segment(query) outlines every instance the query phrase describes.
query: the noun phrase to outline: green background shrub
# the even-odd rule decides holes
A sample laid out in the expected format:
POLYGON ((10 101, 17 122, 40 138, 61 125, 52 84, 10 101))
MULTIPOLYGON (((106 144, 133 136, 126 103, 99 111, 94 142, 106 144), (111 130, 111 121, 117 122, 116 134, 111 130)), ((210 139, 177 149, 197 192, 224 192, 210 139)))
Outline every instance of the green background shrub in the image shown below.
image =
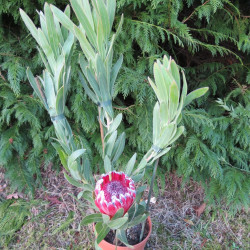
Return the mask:
MULTIPOLYGON (((201 182, 206 191, 206 198, 211 203, 225 201, 230 205, 231 211, 235 211, 243 205, 248 206, 249 178, 249 98, 249 84, 250 80, 249 61, 250 44, 249 37, 249 17, 250 4, 244 1, 212 0, 208 1, 178 0, 117 0, 117 25, 121 14, 124 13, 124 24, 115 46, 115 56, 124 53, 124 63, 118 79, 114 108, 124 114, 123 127, 126 131, 127 141, 123 160, 127 160, 135 150, 141 155, 149 149, 152 127, 151 117, 155 97, 146 77, 152 76, 153 62, 165 54, 171 55, 186 72, 189 91, 204 86, 209 86, 210 92, 185 109, 182 122, 186 129, 185 135, 180 138, 169 153, 162 159, 160 171, 166 175, 168 171, 175 170, 187 180, 191 178, 201 182)), ((35 74, 41 74, 42 64, 37 52, 35 43, 20 19, 18 8, 22 8, 36 23, 38 16, 35 9, 41 10, 45 1, 15 1, 0 0, 0 109, 0 164, 5 167, 6 175, 10 180, 13 187, 33 193, 34 187, 41 183, 40 170, 52 162, 58 169, 59 161, 51 142, 54 132, 51 121, 29 85, 24 71, 28 65, 35 74)), ((80 134, 91 157, 92 165, 96 171, 103 171, 100 154, 101 144, 97 119, 97 111, 93 103, 87 98, 77 76, 77 57, 80 49, 77 47, 74 53, 73 64, 73 74, 67 106, 66 115, 75 133, 80 134)), ((68 1, 57 1, 46 1, 51 3, 63 9, 68 1)))

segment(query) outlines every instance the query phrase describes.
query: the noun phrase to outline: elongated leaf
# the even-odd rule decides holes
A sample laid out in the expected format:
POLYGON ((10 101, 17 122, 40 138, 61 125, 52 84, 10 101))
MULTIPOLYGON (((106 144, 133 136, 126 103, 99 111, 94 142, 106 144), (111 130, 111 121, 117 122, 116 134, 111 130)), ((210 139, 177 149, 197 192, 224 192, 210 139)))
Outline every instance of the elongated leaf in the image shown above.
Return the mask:
POLYGON ((180 92, 180 76, 178 67, 174 60, 171 60, 170 66, 172 75, 175 80, 179 90, 180 92))
POLYGON ((93 177, 91 168, 89 159, 86 157, 84 157, 83 168, 83 173, 85 180, 86 180, 90 183, 94 183, 94 177, 93 177))
POLYGON ((74 186, 79 187, 77 188, 82 188, 83 187, 83 183, 81 183, 72 178, 68 175, 66 175, 68 174, 64 172, 64 176, 67 181, 74 186))
MULTIPOLYGON (((53 79, 49 72, 46 69, 44 72, 44 82, 45 84, 44 89, 45 97, 46 95, 48 105, 50 110, 50 115, 53 110, 55 113, 56 103, 56 97, 54 88, 54 84, 53 79)), ((57 115, 55 114, 54 114, 52 115, 57 115)))
POLYGON ((84 149, 79 149, 75 151, 69 156, 68 161, 68 166, 71 166, 74 161, 83 154, 86 150, 84 149))
POLYGON ((34 24, 26 13, 21 9, 20 10, 20 14, 26 26, 29 30, 32 35, 38 43, 39 45, 38 33, 37 29, 34 24))
POLYGON ((102 214, 103 221, 105 224, 109 222, 110 221, 110 217, 108 215, 104 214, 102 214))
POLYGON ((80 224, 81 225, 87 225, 91 223, 97 222, 101 222, 103 221, 102 214, 100 213, 95 213, 97 214, 92 214, 85 217, 83 219, 80 224))
POLYGON ((56 110, 58 114, 63 114, 64 110, 64 99, 63 101, 64 95, 64 86, 62 86, 59 90, 56 97, 56 110))
POLYGON ((50 8, 48 4, 49 3, 45 3, 44 9, 46 21, 47 28, 48 34, 49 43, 56 57, 58 54, 58 50, 59 40, 55 25, 54 20, 51 9, 50 8))
POLYGON ((188 94, 186 98, 184 103, 184 107, 186 106, 193 101, 193 100, 198 98, 202 96, 207 92, 209 88, 207 87, 203 87, 205 88, 200 88, 195 90, 188 94))
POLYGON ((112 27, 115 15, 116 5, 116 0, 107 0, 107 9, 109 18, 110 26, 111 27, 112 27))
POLYGON ((110 220, 110 221, 111 222, 107 223, 108 227, 114 230, 118 229, 126 223, 128 219, 128 214, 126 214, 122 217, 114 220, 110 220))
POLYGON ((142 159, 139 164, 137 168, 133 173, 134 176, 135 174, 140 172, 140 171, 146 167, 147 163, 147 161, 145 157, 143 158, 142 159))
POLYGON ((143 177, 145 173, 145 170, 143 170, 143 172, 139 174, 135 175, 132 176, 133 181, 135 182, 139 182, 143 177))
MULTIPOLYGON (((110 136, 106 143, 105 150, 105 154, 109 156, 110 157, 111 157, 114 146, 117 136, 117 130, 113 132, 110 136)), ((107 139, 106 137, 105 139, 107 139)))
POLYGON ((161 104, 160 102, 160 115, 161 121, 164 123, 162 124, 167 124, 170 120, 170 116, 168 106, 166 102, 162 102, 161 104))
POLYGON ((122 208, 120 208, 115 214, 112 218, 112 220, 115 220, 123 216, 124 214, 124 209, 122 208))
POLYGON ((55 73, 54 70, 54 65, 56 65, 56 63, 53 51, 46 37, 40 28, 38 28, 38 35, 39 43, 47 58, 50 65, 51 70, 52 68, 53 73, 55 73))
POLYGON ((133 170, 136 160, 136 158, 137 154, 135 153, 131 158, 127 164, 125 169, 125 173, 129 176, 130 176, 133 170))
POLYGON ((98 8, 96 9, 100 17, 103 29, 105 39, 108 39, 109 34, 111 29, 110 25, 109 20, 107 9, 105 5, 103 0, 96 0, 92 2, 96 2, 95 8, 96 7, 98 8))
POLYGON ((65 9, 65 13, 61 11, 61 10, 56 7, 52 5, 50 5, 52 11, 61 24, 73 33, 74 33, 74 27, 75 25, 70 19, 66 13, 67 13, 65 9))
POLYGON ((113 171, 112 170, 112 165, 110 160, 108 156, 106 155, 104 159, 104 168, 106 173, 113 171))
POLYGON ((172 147, 169 147, 164 149, 154 157, 154 161, 167 153, 171 148, 172 147))
POLYGON ((133 249, 133 246, 129 245, 126 235, 126 234, 125 230, 118 229, 116 233, 118 239, 128 247, 132 249, 133 249))
POLYGON ((115 144, 115 151, 114 149, 115 153, 114 156, 112 160, 113 163, 117 161, 122 153, 124 149, 125 145, 125 132, 123 132, 118 138, 115 144))
POLYGON ((169 87, 165 81, 163 76, 163 72, 162 71, 166 69, 162 69, 161 65, 159 61, 158 61, 154 63, 154 75, 155 81, 158 91, 157 96, 159 100, 159 102, 161 102, 166 101, 164 102, 168 103, 168 89, 169 87))
POLYGON ((179 102, 179 92, 178 87, 175 81, 173 81, 170 86, 169 99, 169 115, 168 115, 170 119, 169 122, 172 121, 172 120, 175 116, 178 106, 179 102))
POLYGON ((97 103, 98 102, 95 94, 91 91, 86 82, 82 73, 79 71, 79 78, 82 84, 87 95, 91 98, 94 103, 97 103))
POLYGON ((128 223, 128 227, 132 227, 141 223, 146 220, 149 215, 147 212, 146 214, 140 215, 136 217, 130 222, 128 223))
POLYGON ((110 92, 112 96, 113 94, 114 86, 117 76, 122 64, 123 60, 123 55, 121 55, 113 67, 111 73, 110 88, 110 92))
MULTIPOLYGON (((96 42, 97 38, 94 30, 91 24, 91 21, 89 21, 88 17, 85 15, 84 10, 78 2, 78 0, 71 0, 71 5, 78 19, 85 31, 88 38, 90 42, 91 43, 95 46, 96 46, 96 42)), ((91 19, 92 21, 92 18, 91 19)))
POLYGON ((96 80, 89 68, 86 68, 86 75, 89 83, 91 87, 95 93, 96 97, 100 99, 101 99, 100 88, 97 81, 96 80))
POLYGON ((95 53, 93 49, 87 39, 85 34, 83 33, 84 32, 77 27, 75 25, 73 31, 79 41, 81 47, 83 52, 85 55, 89 60, 93 60, 95 57, 95 53))
POLYGON ((108 226, 105 224, 103 224, 103 226, 99 233, 98 234, 97 238, 96 240, 98 245, 103 239, 104 239, 110 230, 108 226))
POLYGON ((62 164, 64 168, 68 171, 69 171, 67 164, 67 156, 60 146, 56 143, 51 142, 53 143, 52 144, 56 150, 58 154, 62 164))
POLYGON ((160 128, 161 122, 160 117, 159 104, 157 101, 154 107, 153 114, 153 143, 155 144, 159 136, 160 132, 160 128))
POLYGON ((39 83, 35 80, 34 76, 31 71, 30 68, 27 68, 26 75, 27 73, 27 77, 31 85, 35 92, 38 96, 47 110, 49 110, 45 96, 43 92, 39 83))
POLYGON ((167 125, 162 128, 160 136, 155 146, 158 146, 160 148, 164 148, 168 143, 173 134, 174 131, 176 127, 176 124, 172 123, 171 123, 167 125))
POLYGON ((108 131, 108 135, 109 134, 115 131, 119 126, 122 120, 122 113, 119 113, 113 121, 108 131))
POLYGON ((172 139, 170 140, 169 145, 170 145, 176 141, 183 133, 185 129, 184 126, 181 126, 177 128, 177 131, 172 139))

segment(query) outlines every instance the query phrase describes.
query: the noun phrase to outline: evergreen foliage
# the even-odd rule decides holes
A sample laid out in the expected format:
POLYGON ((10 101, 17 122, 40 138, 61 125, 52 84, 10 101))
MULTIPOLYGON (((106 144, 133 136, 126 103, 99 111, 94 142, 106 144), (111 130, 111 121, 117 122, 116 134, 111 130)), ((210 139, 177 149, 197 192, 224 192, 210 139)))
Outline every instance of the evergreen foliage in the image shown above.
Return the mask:
MULTIPOLYGON (((118 76, 115 92, 116 96, 113 105, 115 110, 122 112, 125 118, 123 123, 127 136, 126 140, 127 146, 121 164, 130 158, 134 150, 141 156, 146 152, 151 144, 152 125, 151 120, 155 98, 147 78, 153 76, 153 62, 164 54, 171 55, 185 72, 188 84, 188 92, 200 87, 208 86, 211 91, 184 110, 182 122, 186 129, 188 136, 178 140, 173 148, 161 163, 161 173, 174 169, 187 180, 191 177, 201 182, 206 190, 207 198, 210 203, 225 200, 234 212, 243 205, 248 205, 249 181, 249 86, 250 79, 249 62, 250 45, 249 36, 249 4, 243 1, 215 0, 206 1, 162 0, 117 0, 118 12, 114 22, 118 25, 121 14, 124 13, 124 23, 114 48, 114 58, 118 60, 120 53, 124 55, 123 66, 118 76)), ((31 6, 29 1, 2 1, 0 5, 1 22, 0 35, 0 62, 1 66, 0 105, 0 164, 5 167, 7 176, 11 178, 13 187, 33 189, 33 184, 38 183, 41 163, 46 165, 50 160, 57 166, 58 160, 49 138, 54 135, 50 120, 39 101, 31 96, 33 92, 26 79, 25 70, 29 65, 35 74, 41 74, 41 60, 37 52, 35 43, 20 20, 18 9, 20 6, 37 23, 39 18, 34 9, 41 10, 45 0, 40 0, 31 6)), ((77 75, 77 62, 78 48, 76 48, 73 59, 71 87, 65 112, 73 131, 79 134, 89 154, 92 165, 96 167, 95 171, 103 171, 103 166, 99 165, 102 149, 97 120, 97 109, 85 94, 77 75)), ((52 1, 58 7, 64 10, 66 1, 52 1)))

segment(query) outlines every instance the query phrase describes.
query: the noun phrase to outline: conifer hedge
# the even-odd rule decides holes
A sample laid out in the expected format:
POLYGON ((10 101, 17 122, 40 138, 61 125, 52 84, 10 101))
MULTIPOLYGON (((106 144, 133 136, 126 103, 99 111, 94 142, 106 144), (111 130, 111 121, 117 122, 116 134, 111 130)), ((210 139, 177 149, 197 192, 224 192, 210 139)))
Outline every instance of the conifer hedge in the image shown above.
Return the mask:
MULTIPOLYGON (((249 31, 250 27, 249 16, 250 4, 245 1, 213 0, 201 1, 187 0, 117 0, 118 11, 117 18, 124 12, 124 24, 116 43, 115 52, 116 59, 122 53, 124 57, 123 67, 117 81, 115 104, 115 110, 124 114, 123 126, 127 135, 127 146, 122 160, 128 160, 135 150, 142 154, 149 148, 152 130, 151 115, 155 98, 146 76, 152 76, 153 62, 165 54, 173 57, 186 73, 189 91, 204 86, 209 86, 209 93, 184 110, 183 123, 186 129, 186 136, 179 139, 167 156, 163 157, 159 171, 162 173, 161 184, 164 187, 166 173, 174 170, 186 180, 190 178, 201 182, 206 191, 206 198, 210 204, 225 202, 233 212, 249 204, 249 170, 250 98, 249 91, 250 75, 249 56, 250 50, 249 31)), ((25 190, 32 193, 37 185, 42 182, 40 171, 52 162, 55 168, 59 168, 59 160, 51 143, 54 132, 50 119, 27 81, 25 70, 29 66, 35 74, 41 74, 42 63, 37 51, 35 43, 20 19, 18 8, 22 8, 36 23, 38 16, 35 9, 42 10, 45 1, 13 0, 14 1, 0 0, 0 160, 0 165, 4 167, 13 189, 25 190)), ((77 63, 79 48, 76 46, 73 58, 73 74, 67 109, 65 113, 74 131, 80 135, 91 157, 96 172, 103 172, 103 166, 99 165, 100 160, 101 144, 97 120, 97 110, 85 94, 77 75, 77 63)), ((48 1, 61 8, 65 8, 68 1, 48 1)), ((114 22, 118 25, 119 18, 114 22)))

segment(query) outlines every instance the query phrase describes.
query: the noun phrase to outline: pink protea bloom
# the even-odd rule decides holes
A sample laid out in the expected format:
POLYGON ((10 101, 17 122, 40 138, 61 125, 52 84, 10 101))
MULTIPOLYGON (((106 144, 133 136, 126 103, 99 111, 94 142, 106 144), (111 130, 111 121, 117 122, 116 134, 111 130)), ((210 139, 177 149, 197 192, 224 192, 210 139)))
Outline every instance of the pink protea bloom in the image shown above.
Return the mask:
POLYGON ((128 211, 132 204, 136 196, 134 181, 124 173, 120 172, 113 171, 101 176, 101 178, 97 181, 95 189, 95 197, 96 195, 95 202, 96 206, 98 207, 101 213, 109 215, 112 218, 119 209, 122 208, 124 209, 124 215, 128 211))

